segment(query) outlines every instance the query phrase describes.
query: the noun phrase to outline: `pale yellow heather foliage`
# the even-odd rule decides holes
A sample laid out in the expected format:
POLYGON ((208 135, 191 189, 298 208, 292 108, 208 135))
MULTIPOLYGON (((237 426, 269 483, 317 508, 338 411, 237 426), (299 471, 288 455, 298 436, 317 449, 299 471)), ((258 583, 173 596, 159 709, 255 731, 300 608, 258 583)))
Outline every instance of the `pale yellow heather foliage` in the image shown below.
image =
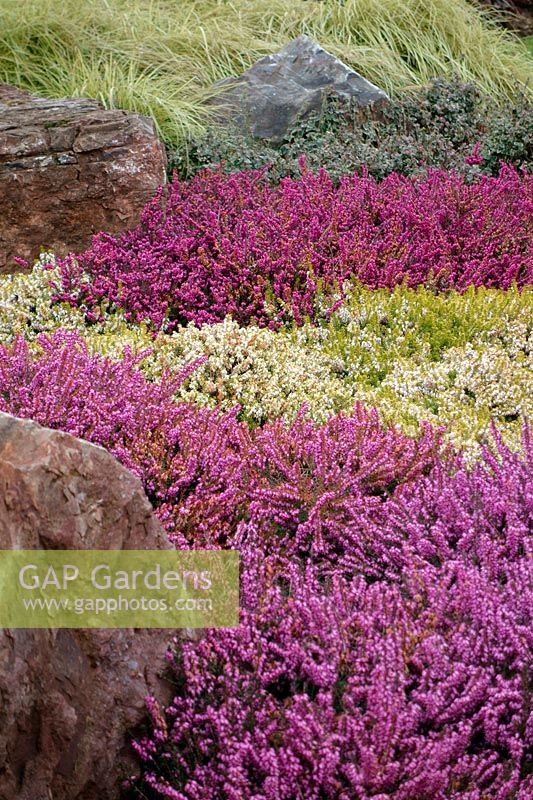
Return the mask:
MULTIPOLYGON (((228 409, 239 405, 248 421, 253 424, 261 424, 276 417, 293 418, 303 404, 307 404, 313 417, 321 421, 353 404, 353 391, 331 371, 328 359, 316 348, 298 346, 286 336, 252 326, 243 328, 233 321, 228 319, 221 323, 199 328, 191 324, 171 335, 160 334, 150 343, 148 339, 134 343, 128 332, 123 340, 136 351, 150 345, 154 351, 141 363, 140 368, 149 379, 158 380, 165 369, 175 373, 191 362, 206 356, 207 360, 197 368, 180 389, 176 398, 208 406, 228 409)), ((118 354, 114 337, 95 333, 86 337, 89 346, 114 357, 118 354)))
POLYGON ((415 290, 371 290, 358 286, 349 295, 346 303, 334 315, 326 327, 304 326, 293 334, 299 343, 320 343, 335 369, 348 380, 354 380, 376 387, 393 368, 398 359, 438 361, 449 348, 465 346, 470 343, 481 345, 495 345, 501 347, 513 358, 531 351, 533 336, 533 291, 530 286, 520 290, 470 289, 463 294, 456 293, 438 294, 422 287, 415 290))
POLYGON ((508 444, 519 448, 522 419, 533 414, 533 296, 531 290, 502 292, 494 290, 469 291, 465 294, 436 295, 427 290, 370 291, 360 288, 354 291, 346 306, 339 310, 326 326, 307 326, 279 332, 253 327, 240 327, 232 320, 200 328, 191 324, 170 335, 161 333, 156 336, 145 327, 127 323, 121 314, 109 315, 97 324, 88 325, 80 312, 65 304, 53 304, 49 282, 58 275, 52 259, 46 256, 29 275, 0 276, 0 341, 6 345, 21 333, 37 352, 36 336, 62 328, 81 332, 90 351, 118 361, 126 348, 136 354, 145 353, 139 367, 148 379, 158 381, 166 369, 174 374, 201 357, 206 359, 181 386, 176 399, 224 409, 241 406, 241 417, 254 426, 276 417, 293 418, 304 403, 311 417, 320 421, 339 411, 349 411, 357 400, 378 407, 385 420, 398 424, 406 433, 415 434, 422 419, 446 428, 448 441, 465 448, 470 461, 479 454, 479 443, 487 441, 491 423, 494 419, 508 444), (43 260, 50 269, 42 270, 43 260))
POLYGON ((470 344, 463 348, 451 348, 444 355, 442 361, 435 363, 420 358, 418 363, 404 359, 397 361, 389 374, 376 390, 368 392, 368 399, 382 410, 385 417, 393 419, 407 432, 414 433, 420 419, 427 419, 437 425, 445 425, 448 431, 448 439, 457 446, 465 447, 470 454, 477 454, 479 443, 489 441, 490 426, 493 420, 503 432, 505 440, 514 447, 519 447, 523 418, 533 416, 533 363, 531 351, 521 351, 514 360, 502 346, 475 347, 470 344))
POLYGON ((41 333, 52 332, 59 328, 85 330, 85 322, 82 314, 66 304, 52 305, 49 281, 58 279, 58 270, 51 255, 47 254, 41 257, 30 274, 20 273, 0 276, 0 343, 9 344, 16 335, 23 335, 29 342, 41 333), (48 265, 51 269, 42 269, 48 265))

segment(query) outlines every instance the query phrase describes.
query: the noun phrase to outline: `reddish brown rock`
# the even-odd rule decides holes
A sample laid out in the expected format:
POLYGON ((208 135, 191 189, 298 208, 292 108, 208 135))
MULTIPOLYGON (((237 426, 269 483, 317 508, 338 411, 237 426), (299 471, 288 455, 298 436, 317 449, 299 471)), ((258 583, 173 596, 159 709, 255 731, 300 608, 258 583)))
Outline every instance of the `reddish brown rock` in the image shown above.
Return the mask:
MULTIPOLYGON (((0 800, 111 800, 118 797, 117 783, 122 764, 131 769, 127 736, 144 718, 144 697, 151 691, 167 693, 160 673, 170 632, 155 630, 0 630, 0 800)), ((138 480, 104 450, 63 433, 45 429, 33 422, 0 414, 0 549, 161 549, 169 547, 138 480)))
POLYGON ((84 99, 53 100, 38 98, 9 86, 0 85, 0 273, 21 269, 14 261, 15 257, 30 260, 36 258, 42 249, 54 250, 58 255, 87 248, 93 234, 102 230, 115 233, 136 225, 143 207, 165 179, 166 159, 164 146, 157 137, 154 123, 146 117, 120 110, 105 110, 97 101, 84 99))
POLYGON ((495 19, 505 26, 520 36, 529 36, 533 35, 533 0, 473 0, 487 9, 495 12, 495 19))

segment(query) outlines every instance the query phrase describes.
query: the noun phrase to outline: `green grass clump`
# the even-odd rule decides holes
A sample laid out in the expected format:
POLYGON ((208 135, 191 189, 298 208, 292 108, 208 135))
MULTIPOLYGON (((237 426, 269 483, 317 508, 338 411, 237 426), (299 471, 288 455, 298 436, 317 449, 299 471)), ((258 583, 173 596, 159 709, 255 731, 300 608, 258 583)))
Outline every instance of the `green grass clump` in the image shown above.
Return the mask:
POLYGON ((520 43, 463 0, 291 0, 179 0, 62 0, 0 0, 0 79, 47 96, 93 96, 109 107, 127 107, 154 117, 165 140, 176 143, 202 129, 206 117, 202 102, 209 94, 212 81, 242 72, 260 57, 275 51, 297 35, 304 32, 390 93, 424 83, 439 74, 477 83, 484 91, 501 98, 532 77, 532 60, 520 43))

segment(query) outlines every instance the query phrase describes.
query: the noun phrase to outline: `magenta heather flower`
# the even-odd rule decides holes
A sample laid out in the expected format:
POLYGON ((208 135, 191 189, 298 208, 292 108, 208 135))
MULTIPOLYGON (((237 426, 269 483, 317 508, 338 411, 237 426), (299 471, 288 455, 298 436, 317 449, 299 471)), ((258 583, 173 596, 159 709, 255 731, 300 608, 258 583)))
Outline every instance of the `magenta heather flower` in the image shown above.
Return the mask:
POLYGON ((89 353, 81 336, 60 330, 51 337, 40 336, 43 354, 33 358, 24 339, 19 338, 12 347, 0 346, 0 409, 100 444, 140 477, 147 493, 177 545, 222 546, 235 539, 238 524, 249 519, 259 524, 265 515, 294 533, 295 546, 303 547, 326 536, 330 558, 342 544, 342 519, 350 519, 350 501, 354 506, 366 496, 370 512, 400 484, 430 469, 438 458, 441 438, 428 426, 417 441, 392 428, 384 429, 377 413, 357 407, 350 417, 334 417, 324 426, 316 426, 301 415, 292 425, 275 422, 255 431, 236 421, 236 412, 223 413, 173 401, 173 395, 182 376, 163 379, 160 384, 148 382, 135 365, 138 359, 127 355, 120 363, 89 353))
POLYGON ((189 183, 175 182, 146 207, 139 227, 120 236, 99 234, 85 253, 64 259, 58 296, 76 304, 92 314, 123 307, 130 319, 149 320, 159 329, 190 321, 200 324, 220 321, 229 315, 242 324, 253 322, 266 326, 317 315, 317 292, 335 295, 346 281, 355 280, 372 287, 432 285, 436 290, 463 289, 471 285, 506 288, 531 283, 533 276, 533 178, 505 165, 498 178, 483 177, 473 184, 454 174, 434 172, 424 179, 410 179, 393 174, 380 183, 366 176, 344 177, 337 188, 324 170, 317 175, 305 172, 299 180, 284 179, 279 186, 270 187, 260 172, 228 175, 206 171, 189 183))
POLYGON ((286 557, 285 546, 260 534, 243 545, 242 611, 239 629, 208 631, 200 642, 179 641, 170 659, 178 689, 169 707, 155 714, 152 730, 135 745, 144 767, 142 778, 131 786, 132 797, 162 798, 168 785, 185 800, 297 800, 357 800, 375 798, 398 800, 511 800, 526 800, 532 793, 533 714, 530 705, 533 644, 532 479, 533 447, 526 431, 523 457, 511 453, 497 440, 498 457, 486 453, 486 461, 469 473, 457 461, 452 471, 438 467, 406 484, 381 506, 381 523, 374 528, 375 550, 393 540, 396 552, 389 556, 397 575, 378 579, 362 558, 355 576, 352 569, 323 569, 323 561, 306 555, 286 557))
POLYGON ((147 383, 130 355, 120 364, 89 354, 79 335, 60 332, 41 340, 44 353, 35 357, 21 338, 10 348, 0 347, 0 408, 101 444, 141 477, 159 516, 178 546, 237 547, 241 552, 241 625, 235 630, 209 630, 197 641, 176 637, 168 662, 174 673, 175 696, 167 708, 149 697, 147 729, 133 745, 143 768, 139 779, 128 781, 126 792, 135 798, 186 800, 529 800, 533 792, 533 712, 531 706, 533 638, 533 442, 526 426, 521 454, 510 452, 495 432, 493 448, 470 470, 456 454, 443 454, 438 435, 427 426, 415 440, 382 425, 377 413, 356 406, 352 415, 334 417, 322 426, 307 421, 303 414, 292 424, 274 422, 254 431, 229 415, 174 402, 175 383, 167 377, 159 385, 147 383))
POLYGON ((533 785, 528 765, 528 748, 532 746, 528 680, 531 651, 531 567, 510 565, 505 570, 507 581, 502 587, 473 566, 449 564, 434 577, 412 578, 412 591, 381 581, 370 583, 362 576, 348 581, 338 575, 325 584, 310 568, 289 562, 273 580, 248 567, 244 581, 251 587, 237 631, 209 631, 200 642, 181 642, 172 658, 178 692, 165 712, 164 725, 157 725, 138 747, 145 773, 137 784, 138 796, 165 797, 152 782, 167 783, 188 799, 244 798, 258 800, 393 798, 397 800, 425 800, 432 795, 439 798, 511 798, 520 791, 524 799, 533 785))

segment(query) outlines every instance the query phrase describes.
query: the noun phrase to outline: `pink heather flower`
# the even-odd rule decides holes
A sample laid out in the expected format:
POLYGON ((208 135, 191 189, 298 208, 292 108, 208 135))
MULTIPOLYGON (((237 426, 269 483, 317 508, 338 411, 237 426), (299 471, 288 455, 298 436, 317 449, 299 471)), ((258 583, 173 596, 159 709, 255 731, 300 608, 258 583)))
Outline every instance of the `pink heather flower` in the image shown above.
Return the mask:
POLYGON ((478 165, 483 163, 484 158, 481 152, 481 146, 479 142, 474 145, 474 147, 471 155, 467 156, 464 160, 466 164, 471 165, 478 165))
MULTIPOLYGON (((347 176, 336 187, 323 169, 317 176, 305 171, 299 180, 285 179, 277 186, 270 186, 260 171, 227 175, 206 171, 189 183, 174 182, 145 208, 139 227, 117 237, 102 233, 94 238, 92 246, 81 255, 67 257, 61 264, 61 286, 57 286, 57 297, 79 306, 91 315, 122 308, 132 320, 149 320, 156 327, 170 329, 185 322, 214 323, 229 315, 240 323, 275 327, 286 321, 317 317, 317 292, 330 293, 332 306, 345 282, 354 280, 371 287, 431 285, 436 290, 464 290, 470 285, 506 288, 533 282, 533 177, 504 165, 498 177, 483 176, 471 184, 459 175, 435 171, 422 180, 392 174, 380 183, 367 176, 347 176)), ((480 158, 478 150, 473 150, 472 163, 480 158)))
POLYGON ((0 408, 101 444, 140 476, 157 512, 178 546, 238 547, 241 552, 241 620, 238 629, 208 631, 197 641, 174 639, 169 661, 175 675, 176 695, 167 708, 148 698, 149 732, 133 744, 143 772, 125 788, 130 797, 178 800, 461 800, 527 800, 532 794, 533 713, 531 707, 531 668, 533 649, 533 441, 525 426, 522 454, 511 453, 494 431, 494 446, 474 468, 467 469, 458 455, 442 455, 439 436, 427 426, 415 440, 382 425, 377 413, 356 406, 352 415, 334 417, 323 425, 314 425, 301 415, 292 425, 274 422, 255 432, 229 415, 174 402, 175 384, 167 378, 159 385, 147 383, 130 355, 120 365, 90 354, 78 334, 60 332, 43 340, 44 354, 32 357, 23 339, 0 349, 0 408))

